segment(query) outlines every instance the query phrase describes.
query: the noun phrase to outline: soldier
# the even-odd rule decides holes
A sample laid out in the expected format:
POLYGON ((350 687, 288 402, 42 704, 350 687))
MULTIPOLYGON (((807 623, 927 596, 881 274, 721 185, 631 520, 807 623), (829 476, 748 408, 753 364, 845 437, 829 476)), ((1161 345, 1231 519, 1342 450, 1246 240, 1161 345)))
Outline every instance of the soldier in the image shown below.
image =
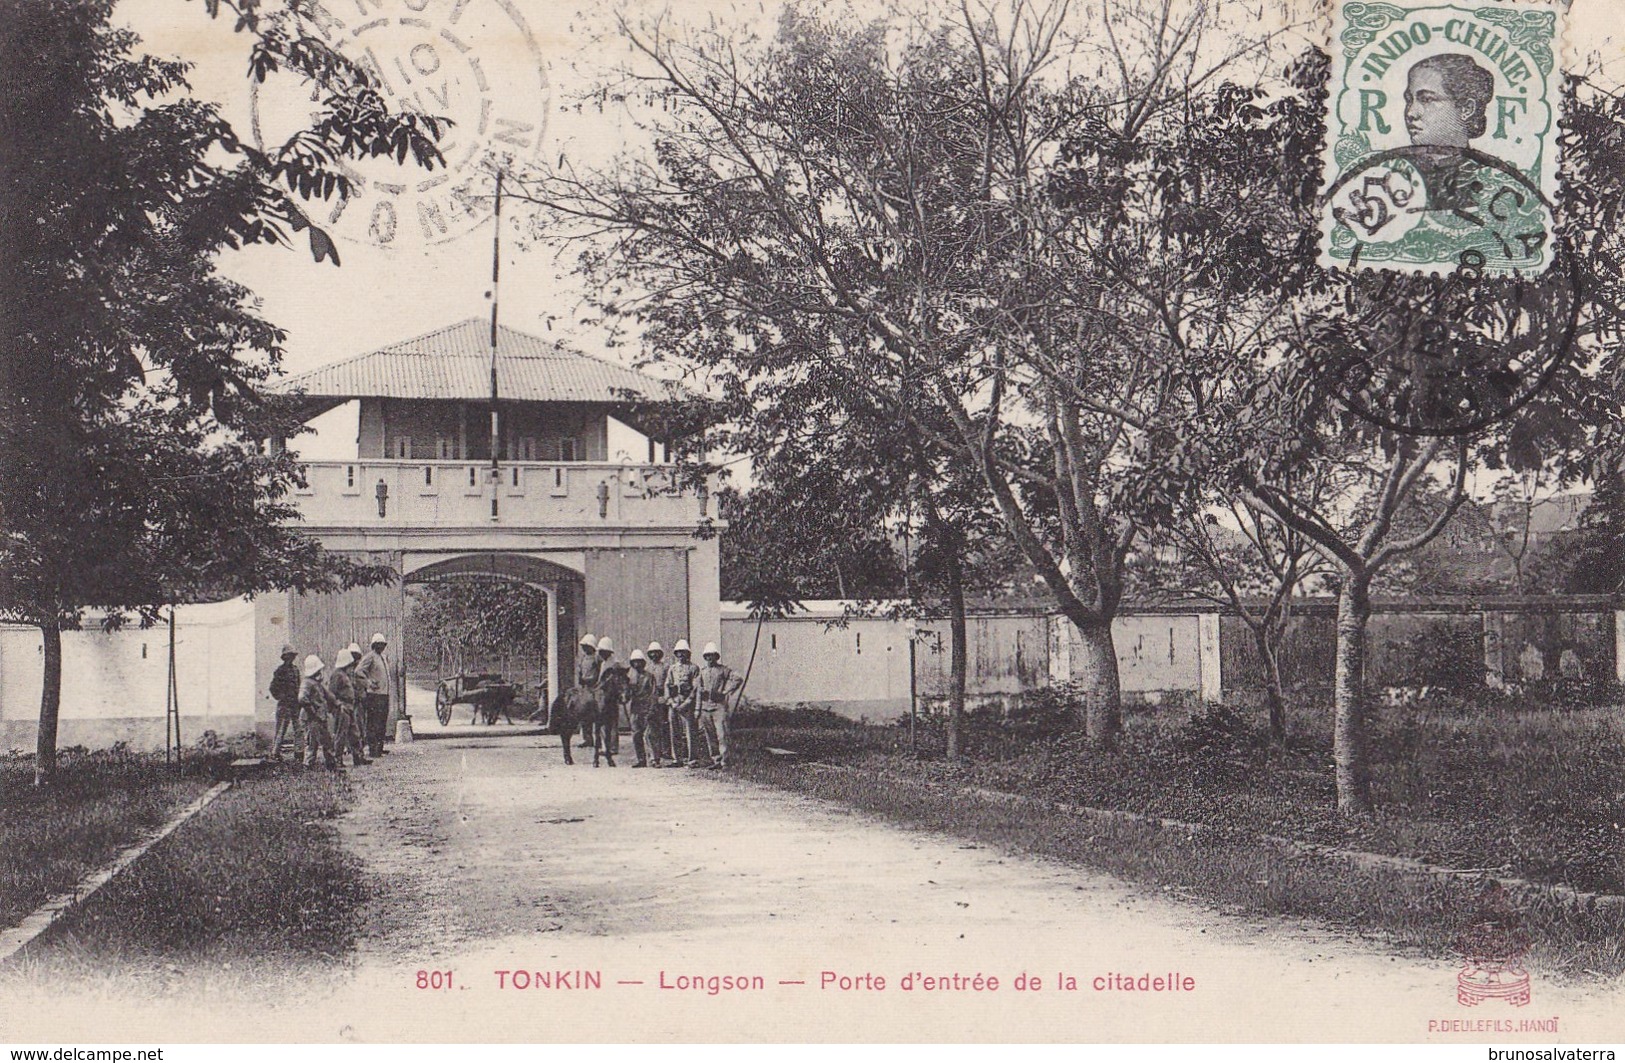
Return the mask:
POLYGON ((705 663, 696 681, 695 707, 697 716, 711 757, 710 769, 716 770, 728 767, 728 719, 732 708, 729 701, 742 685, 742 679, 728 667, 720 663, 720 652, 716 643, 708 641, 702 653, 705 663))
POLYGON ((575 672, 576 686, 572 694, 573 716, 582 727, 581 747, 590 747, 594 744, 592 728, 596 719, 596 703, 595 692, 601 676, 602 664, 597 652, 597 639, 589 632, 581 637, 579 644, 583 654, 577 659, 575 672))
POLYGON ((664 661, 665 653, 659 641, 652 641, 646 652, 648 663, 648 671, 653 681, 654 703, 654 722, 650 732, 652 767, 663 767, 662 752, 669 754, 673 752, 672 735, 670 730, 669 709, 665 694, 666 678, 670 666, 664 661))
POLYGON ((617 752, 620 715, 628 700, 629 692, 628 665, 603 656, 604 645, 608 642, 613 653, 612 641, 606 638, 599 642, 600 657, 604 665, 597 691, 597 714, 594 729, 594 767, 599 766, 600 757, 607 761, 609 767, 616 767, 614 757, 617 752))
POLYGON ((675 644, 673 652, 676 659, 668 668, 665 687, 669 724, 672 736, 672 756, 671 767, 681 767, 687 764, 695 764, 695 727, 694 706, 699 668, 692 663, 690 644, 684 638, 675 644), (679 726, 686 740, 685 744, 687 760, 677 755, 679 726))
POLYGON ((327 691, 333 703, 333 728, 336 753, 341 759, 348 750, 354 766, 364 766, 372 762, 363 755, 360 734, 355 715, 359 697, 358 685, 354 673, 358 655, 351 647, 338 652, 334 666, 327 679, 327 691))
POLYGON ((316 754, 319 747, 324 756, 326 771, 338 771, 339 767, 327 721, 332 700, 322 683, 321 676, 324 666, 319 656, 312 654, 305 658, 298 700, 307 747, 306 767, 312 769, 316 767, 316 754))
POLYGON ((658 705, 654 677, 647 667, 649 661, 642 650, 633 650, 629 657, 630 671, 627 677, 627 702, 632 718, 632 738, 636 760, 632 767, 647 767, 651 761, 656 768, 661 764, 656 736, 659 725, 657 713, 658 705))
POLYGON ((298 652, 290 645, 283 645, 281 653, 281 663, 275 670, 268 690, 275 703, 275 727, 270 759, 279 762, 284 735, 291 739, 295 762, 301 758, 303 736, 299 724, 299 704, 301 681, 300 671, 295 662, 298 652))
POLYGON ((389 752, 384 747, 390 708, 390 676, 388 664, 383 655, 388 641, 382 633, 375 633, 371 639, 369 652, 362 656, 355 672, 361 688, 361 706, 364 724, 363 731, 369 755, 375 759, 389 752))
POLYGON ((600 744, 608 754, 618 753, 618 741, 621 722, 621 713, 625 706, 624 689, 617 689, 613 706, 606 704, 605 687, 612 671, 619 670, 624 678, 627 668, 625 664, 616 662, 614 658, 615 650, 613 639, 608 635, 598 640, 597 655, 601 671, 598 687, 599 700, 597 718, 603 729, 594 733, 601 739, 600 744))

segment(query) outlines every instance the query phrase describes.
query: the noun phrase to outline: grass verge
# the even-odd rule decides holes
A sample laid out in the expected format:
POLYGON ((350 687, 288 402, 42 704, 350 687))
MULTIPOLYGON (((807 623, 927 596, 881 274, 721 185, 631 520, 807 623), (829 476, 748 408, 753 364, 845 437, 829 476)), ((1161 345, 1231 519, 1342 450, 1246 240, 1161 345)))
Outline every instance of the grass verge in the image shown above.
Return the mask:
POLYGON ((20 977, 85 980, 112 978, 122 983, 160 986, 181 981, 205 981, 212 990, 259 989, 291 979, 308 981, 316 967, 343 968, 352 949, 366 890, 359 862, 341 850, 332 820, 349 805, 348 784, 325 773, 286 771, 248 781, 227 792, 6 964, 20 977))
MULTIPOLYGON (((898 730, 774 712, 738 728, 739 774, 758 781, 837 801, 910 827, 932 829, 1016 852, 1037 854, 1092 868, 1237 914, 1308 917, 1424 955, 1455 957, 1462 934, 1488 916, 1480 886, 1471 880, 1437 880, 1305 853, 1289 853, 1258 839, 1259 833, 1434 859, 1436 839, 1455 838, 1450 852, 1484 861, 1470 866, 1501 867, 1508 861, 1497 840, 1535 832, 1536 819, 1517 823, 1516 810, 1553 799, 1549 792, 1481 802, 1450 825, 1451 799, 1465 779, 1495 777, 1496 764, 1453 767, 1448 752, 1388 770, 1388 783, 1431 769, 1438 808, 1417 799, 1390 802, 1376 822, 1340 824, 1329 801, 1329 773, 1314 747, 1260 751, 1248 740, 1222 740, 1211 735, 1213 720, 1139 719, 1118 755, 1091 754, 1070 734, 988 744, 960 765, 908 755, 898 730), (1192 834, 1139 823, 1088 819, 1049 807, 1047 800, 1200 822, 1217 829, 1192 834), (791 748, 848 770, 834 772, 770 757, 766 746, 791 748), (967 798, 958 787, 978 787, 1039 800, 1001 802, 967 798), (1471 837, 1474 823, 1497 824, 1501 833, 1471 837)), ((1625 974, 1625 910, 1583 911, 1545 900, 1519 905, 1515 916, 1530 941, 1529 963, 1545 975, 1579 978, 1625 974)), ((1535 761, 1537 773, 1546 761, 1538 742, 1508 740, 1505 732, 1484 736, 1482 725, 1456 744, 1457 756, 1480 757, 1496 742, 1535 761)), ((1546 727, 1519 720, 1513 725, 1543 735, 1582 733, 1579 772, 1593 767, 1583 745, 1610 733, 1611 722, 1570 720, 1546 727)), ((1586 845, 1593 834, 1583 831, 1540 841, 1548 882, 1566 846, 1586 845)), ((1609 850, 1592 865, 1610 877, 1619 854, 1609 850)), ((1593 792, 1566 795, 1568 808, 1597 801, 1593 792)))
POLYGON ((160 755, 139 754, 118 747, 93 753, 73 749, 61 753, 55 782, 48 788, 33 787, 33 757, 11 756, 0 758, 0 927, 11 927, 55 893, 69 889, 83 876, 106 864, 123 848, 162 824, 170 815, 206 789, 212 781, 196 774, 182 775, 160 755))

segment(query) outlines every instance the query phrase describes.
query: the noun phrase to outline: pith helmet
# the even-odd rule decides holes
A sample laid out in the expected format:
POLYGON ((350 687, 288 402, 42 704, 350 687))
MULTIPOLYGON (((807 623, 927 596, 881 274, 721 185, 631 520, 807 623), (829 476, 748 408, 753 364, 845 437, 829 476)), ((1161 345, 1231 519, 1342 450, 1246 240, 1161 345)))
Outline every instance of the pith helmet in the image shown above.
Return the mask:
POLYGON ((339 651, 335 659, 335 668, 343 668, 358 659, 355 653, 350 648, 346 648, 339 651))
POLYGON ((647 652, 651 654, 656 653, 665 653, 664 649, 658 641, 652 641, 649 646, 647 652))
POLYGON ((638 662, 640 661, 647 662, 647 658, 642 650, 634 649, 629 656, 629 662, 638 662))
POLYGON ((590 633, 583 635, 579 641, 580 645, 591 647, 595 649, 597 644, 594 636, 590 633))
POLYGON ((388 641, 383 633, 374 633, 371 638, 369 645, 387 644, 388 641))
POLYGON ((599 652, 605 652, 614 653, 614 644, 611 637, 606 636, 598 641, 597 648, 599 652))
POLYGON ((715 642, 707 642, 702 652, 702 656, 716 656, 720 658, 720 650, 715 642))
POLYGON ((281 650, 280 656, 284 658, 295 656, 297 656, 297 650, 290 645, 284 644, 281 650))
POLYGON ((691 647, 689 643, 686 639, 679 639, 674 647, 674 652, 691 652, 691 647))
POLYGON ((359 660, 362 655, 362 651, 360 645, 355 642, 351 642, 347 648, 348 652, 352 654, 354 659, 359 660))
POLYGON ((303 670, 303 675, 307 677, 311 677, 320 673, 324 667, 323 663, 318 655, 313 654, 307 656, 304 661, 303 670))

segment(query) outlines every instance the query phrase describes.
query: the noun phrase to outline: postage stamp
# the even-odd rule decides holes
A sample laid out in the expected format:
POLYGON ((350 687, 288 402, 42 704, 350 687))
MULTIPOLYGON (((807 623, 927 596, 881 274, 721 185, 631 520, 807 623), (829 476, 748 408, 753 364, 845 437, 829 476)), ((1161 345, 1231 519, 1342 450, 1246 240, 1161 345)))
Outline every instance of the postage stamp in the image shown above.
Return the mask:
POLYGON ((1463 268, 1483 276, 1531 275, 1545 271, 1553 263, 1554 204, 1558 188, 1563 10, 1557 3, 1483 0, 1373 2, 1342 0, 1334 4, 1331 73, 1321 221, 1321 263, 1333 267, 1441 275, 1463 268))

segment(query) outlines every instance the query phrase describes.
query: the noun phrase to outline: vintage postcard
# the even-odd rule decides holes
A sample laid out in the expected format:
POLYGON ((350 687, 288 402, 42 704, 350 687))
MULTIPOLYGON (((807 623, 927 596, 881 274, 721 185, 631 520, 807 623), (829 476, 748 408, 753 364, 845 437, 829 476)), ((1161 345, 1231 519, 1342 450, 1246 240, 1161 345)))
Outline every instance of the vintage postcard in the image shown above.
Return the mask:
POLYGON ((967 3, 445 0, 9 0, 0 19, 0 329, 0 1045, 15 1052, 77 1045, 817 1042, 1398 1043, 1565 1051, 1625 1041, 1625 309, 1625 38, 1612 0, 973 0, 967 3))

